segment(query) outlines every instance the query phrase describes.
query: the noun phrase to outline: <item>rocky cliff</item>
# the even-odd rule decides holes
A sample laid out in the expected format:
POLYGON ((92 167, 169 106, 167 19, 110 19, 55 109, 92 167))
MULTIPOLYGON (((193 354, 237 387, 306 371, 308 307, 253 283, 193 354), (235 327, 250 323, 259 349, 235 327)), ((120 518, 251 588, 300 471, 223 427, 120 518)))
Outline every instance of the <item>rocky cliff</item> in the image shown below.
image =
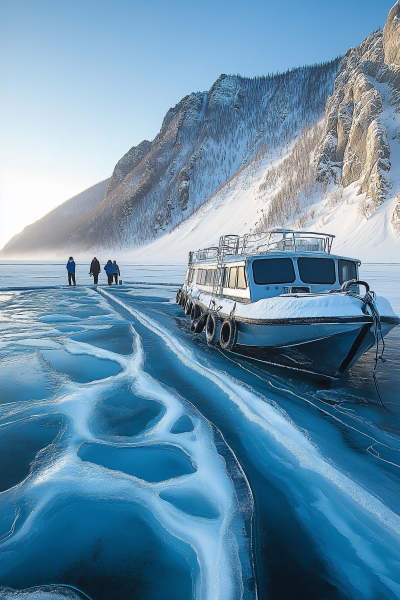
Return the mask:
MULTIPOLYGON (((390 11, 384 30, 374 32, 356 48, 351 48, 343 57, 335 83, 334 92, 327 100, 324 132, 316 156, 317 180, 323 182, 333 181, 346 187, 357 182, 360 194, 365 193, 364 210, 366 215, 371 215, 391 194, 393 183, 390 176, 391 164, 391 150, 388 138, 387 113, 400 111, 400 5, 398 1, 390 11)), ((397 224, 400 207, 397 205, 393 219, 393 226, 397 224)), ((400 142, 400 131, 393 135, 400 142)))
POLYGON ((289 142, 308 121, 314 122, 320 117, 338 65, 337 60, 331 63, 297 69, 284 74, 250 79, 237 76, 221 75, 208 92, 192 93, 167 112, 159 133, 152 142, 145 142, 129 151, 116 165, 105 197, 88 222, 77 231, 73 241, 83 249, 101 244, 127 246, 148 242, 176 226, 188 217, 214 192, 261 151, 267 148, 271 151, 289 142))

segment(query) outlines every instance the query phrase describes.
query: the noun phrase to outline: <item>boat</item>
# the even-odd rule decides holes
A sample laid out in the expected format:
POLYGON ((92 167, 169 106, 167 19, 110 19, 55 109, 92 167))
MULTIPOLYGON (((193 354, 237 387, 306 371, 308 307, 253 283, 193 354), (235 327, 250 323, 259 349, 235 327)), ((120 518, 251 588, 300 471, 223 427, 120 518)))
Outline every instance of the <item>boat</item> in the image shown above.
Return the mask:
POLYGON ((374 379, 378 360, 383 360, 384 338, 400 321, 392 309, 388 300, 370 290, 368 283, 359 279, 360 260, 331 254, 334 235, 315 232, 302 232, 285 229, 273 229, 243 236, 225 235, 220 238, 219 245, 189 253, 185 282, 178 291, 176 301, 190 318, 193 334, 205 333, 207 344, 219 346, 222 350, 265 363, 306 372, 323 379, 337 379, 349 370, 363 354, 375 344, 377 349, 373 373, 374 379))

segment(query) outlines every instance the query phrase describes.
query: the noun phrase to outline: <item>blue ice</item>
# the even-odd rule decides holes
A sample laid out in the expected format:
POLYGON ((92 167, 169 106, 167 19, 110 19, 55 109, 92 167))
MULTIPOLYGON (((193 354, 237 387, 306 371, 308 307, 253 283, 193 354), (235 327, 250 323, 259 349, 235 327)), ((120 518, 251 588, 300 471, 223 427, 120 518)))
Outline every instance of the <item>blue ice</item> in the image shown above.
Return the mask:
POLYGON ((400 599, 399 433, 400 415, 397 384, 400 364, 397 332, 388 341, 390 360, 382 368, 381 385, 389 410, 380 408, 371 386, 368 354, 349 374, 345 382, 326 391, 305 379, 259 366, 219 352, 191 334, 186 319, 173 301, 177 288, 142 284, 119 288, 34 289, 4 292, 0 307, 0 353, 0 449, 3 467, 0 477, 0 598, 58 600, 64 598, 124 598, 226 600, 265 598, 400 599))

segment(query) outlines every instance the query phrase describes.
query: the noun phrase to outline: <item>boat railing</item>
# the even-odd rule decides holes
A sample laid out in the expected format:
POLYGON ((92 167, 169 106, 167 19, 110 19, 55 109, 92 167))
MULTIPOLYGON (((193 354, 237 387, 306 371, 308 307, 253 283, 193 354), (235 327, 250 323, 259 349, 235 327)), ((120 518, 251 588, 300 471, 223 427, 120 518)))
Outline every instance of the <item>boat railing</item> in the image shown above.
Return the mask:
POLYGON ((196 262, 210 260, 214 259, 218 259, 219 253, 219 247, 209 247, 207 248, 192 252, 189 252, 189 264, 196 262))
POLYGON ((287 251, 294 252, 323 252, 330 254, 332 246, 334 235, 316 232, 303 232, 285 229, 274 229, 256 233, 247 234, 243 236, 233 235, 225 235, 220 237, 219 243, 219 247, 214 246, 189 253, 189 264, 210 260, 216 260, 219 262, 226 256, 238 256, 256 254, 262 254, 277 251, 283 252, 287 251))

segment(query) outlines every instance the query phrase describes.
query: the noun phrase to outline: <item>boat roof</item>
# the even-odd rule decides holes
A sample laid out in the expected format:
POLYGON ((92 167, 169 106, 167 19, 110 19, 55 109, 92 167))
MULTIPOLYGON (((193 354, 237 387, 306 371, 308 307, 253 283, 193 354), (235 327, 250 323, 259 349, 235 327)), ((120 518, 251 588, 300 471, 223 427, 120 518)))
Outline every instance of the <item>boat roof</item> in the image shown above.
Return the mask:
MULTIPOLYGON (((225 235, 220 237, 219 245, 202 249, 189 253, 189 266, 199 263, 220 263, 232 262, 244 259, 254 259, 272 255, 277 257, 290 256, 307 256, 312 255, 321 257, 330 255, 333 241, 334 235, 317 232, 307 232, 284 229, 272 229, 265 231, 242 236, 234 235, 225 235)), ((338 256, 331 256, 331 258, 346 258, 338 256)), ((358 259, 350 258, 354 261, 358 259)))

